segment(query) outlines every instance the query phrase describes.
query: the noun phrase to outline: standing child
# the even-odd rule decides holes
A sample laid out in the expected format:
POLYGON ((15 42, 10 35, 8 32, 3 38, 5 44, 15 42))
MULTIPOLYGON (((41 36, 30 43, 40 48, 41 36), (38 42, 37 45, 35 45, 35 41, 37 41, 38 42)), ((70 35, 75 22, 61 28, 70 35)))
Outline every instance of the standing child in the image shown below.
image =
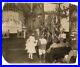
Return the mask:
POLYGON ((45 63, 45 59, 46 47, 47 42, 46 39, 43 37, 42 36, 39 40, 40 44, 38 45, 39 51, 40 62, 41 62, 42 56, 43 54, 44 61, 45 63))
POLYGON ((33 54, 37 52, 36 51, 35 47, 37 44, 37 39, 36 41, 34 35, 33 35, 31 36, 30 36, 26 43, 26 48, 25 48, 29 54, 28 58, 33 59, 33 54))

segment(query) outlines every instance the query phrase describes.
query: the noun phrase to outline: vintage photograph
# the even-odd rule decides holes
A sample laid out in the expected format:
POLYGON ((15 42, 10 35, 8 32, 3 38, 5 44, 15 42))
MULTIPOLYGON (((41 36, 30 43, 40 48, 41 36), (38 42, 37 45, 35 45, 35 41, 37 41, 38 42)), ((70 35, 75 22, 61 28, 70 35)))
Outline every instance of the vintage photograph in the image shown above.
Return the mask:
POLYGON ((9 63, 43 63, 61 63, 76 63, 76 59, 78 54, 78 6, 70 3, 56 3, 52 2, 54 3, 5 3, 2 12, 2 53, 5 60, 9 63))

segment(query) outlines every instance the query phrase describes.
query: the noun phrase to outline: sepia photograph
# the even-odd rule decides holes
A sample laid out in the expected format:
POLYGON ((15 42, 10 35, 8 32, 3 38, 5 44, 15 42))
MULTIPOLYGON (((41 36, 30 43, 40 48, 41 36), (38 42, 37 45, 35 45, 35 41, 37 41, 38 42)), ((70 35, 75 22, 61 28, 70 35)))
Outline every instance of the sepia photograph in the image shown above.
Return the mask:
POLYGON ((17 2, 13 3, 5 3, 3 7, 2 14, 2 54, 6 62, 7 61, 9 63, 34 63, 39 64, 37 63, 49 64, 53 64, 57 63, 62 64, 68 63, 73 64, 71 63, 76 63, 78 56, 77 58, 78 52, 78 6, 70 3, 64 3, 66 2, 60 3, 54 3, 56 2, 48 3, 31 3, 20 3, 17 2))

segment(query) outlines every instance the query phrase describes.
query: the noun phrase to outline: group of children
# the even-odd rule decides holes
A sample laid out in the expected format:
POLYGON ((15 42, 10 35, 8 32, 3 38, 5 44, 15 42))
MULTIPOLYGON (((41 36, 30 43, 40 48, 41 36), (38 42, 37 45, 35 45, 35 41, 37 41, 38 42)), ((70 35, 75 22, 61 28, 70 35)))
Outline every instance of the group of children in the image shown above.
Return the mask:
POLYGON ((37 52, 35 47, 38 46, 38 51, 40 60, 41 60, 41 56, 44 55, 44 60, 45 58, 46 49, 47 41, 43 36, 37 40, 35 38, 33 33, 31 36, 30 35, 26 42, 26 46, 25 51, 26 49, 28 54, 29 52, 28 58, 33 59, 33 54, 37 52))
MULTIPOLYGON (((33 54, 38 52, 40 60, 40 62, 42 58, 41 58, 43 54, 44 62, 45 60, 45 55, 47 51, 46 49, 47 43, 48 42, 47 39, 44 38, 44 36, 42 36, 37 39, 35 37, 33 33, 32 35, 30 35, 28 39, 26 41, 26 46, 25 50, 27 50, 28 56, 28 58, 33 59, 33 54), (37 49, 39 50, 36 50, 36 45, 38 48, 37 49)), ((62 32, 59 36, 59 38, 61 42, 65 40, 66 38, 66 34, 65 34, 62 32)), ((54 46, 57 46, 54 42, 52 45, 54 44, 54 46)), ((61 45, 57 45, 59 46, 61 45)))

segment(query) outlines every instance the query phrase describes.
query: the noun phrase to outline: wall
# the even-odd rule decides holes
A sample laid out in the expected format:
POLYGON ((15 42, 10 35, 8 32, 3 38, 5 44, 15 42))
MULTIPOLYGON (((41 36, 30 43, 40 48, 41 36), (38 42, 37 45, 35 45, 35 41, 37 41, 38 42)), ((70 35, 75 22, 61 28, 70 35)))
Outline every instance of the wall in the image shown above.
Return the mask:
POLYGON ((2 22, 3 20, 2 25, 2 32, 5 33, 9 30, 10 33, 17 33, 17 29, 18 31, 22 31, 22 24, 24 21, 23 15, 21 13, 12 11, 3 11, 3 15, 2 22))

